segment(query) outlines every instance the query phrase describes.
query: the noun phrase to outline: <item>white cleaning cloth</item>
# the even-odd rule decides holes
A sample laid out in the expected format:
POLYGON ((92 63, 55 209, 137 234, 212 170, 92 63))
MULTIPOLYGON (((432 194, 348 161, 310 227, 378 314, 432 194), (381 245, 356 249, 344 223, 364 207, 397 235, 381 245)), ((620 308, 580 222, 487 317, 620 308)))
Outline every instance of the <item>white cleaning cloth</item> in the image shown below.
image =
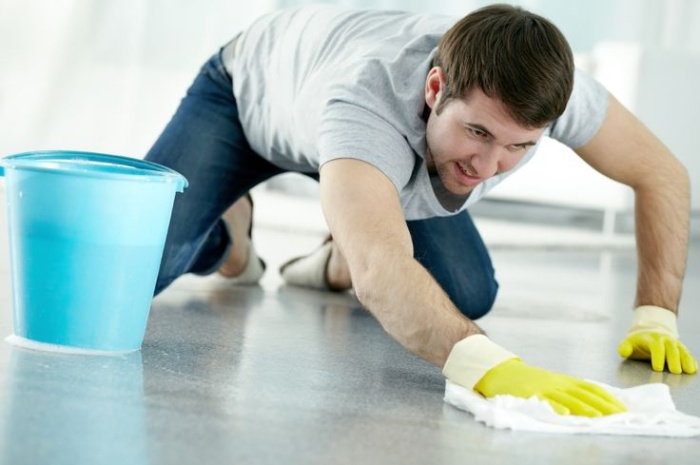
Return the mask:
POLYGON ((668 386, 660 383, 648 384, 625 389, 617 388, 600 383, 596 383, 617 397, 628 408, 628 412, 595 418, 569 415, 565 416, 555 413, 549 404, 535 397, 525 399, 507 395, 502 395, 487 399, 472 391, 452 383, 448 380, 446 384, 445 401, 457 408, 471 413, 477 421, 493 428, 553 433, 630 435, 678 437, 691 437, 700 435, 700 418, 679 412, 673 403, 668 386))

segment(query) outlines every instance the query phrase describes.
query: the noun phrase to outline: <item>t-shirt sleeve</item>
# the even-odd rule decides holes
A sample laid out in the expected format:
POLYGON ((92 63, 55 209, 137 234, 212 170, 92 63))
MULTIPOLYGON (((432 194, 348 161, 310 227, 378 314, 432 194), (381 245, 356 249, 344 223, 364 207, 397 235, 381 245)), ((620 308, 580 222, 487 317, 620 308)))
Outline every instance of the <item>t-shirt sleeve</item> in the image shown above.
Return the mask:
POLYGON ((563 114, 553 123, 549 136, 573 149, 581 147, 593 138, 602 125, 606 115, 610 96, 604 86, 590 76, 577 69, 574 75, 574 85, 571 97, 563 114))
POLYGON ((396 128, 383 118, 375 113, 358 105, 340 100, 331 100, 322 115, 318 130, 319 166, 334 159, 349 158, 360 160, 371 164, 386 175, 400 192, 409 181, 416 165, 415 155, 407 141, 396 128))

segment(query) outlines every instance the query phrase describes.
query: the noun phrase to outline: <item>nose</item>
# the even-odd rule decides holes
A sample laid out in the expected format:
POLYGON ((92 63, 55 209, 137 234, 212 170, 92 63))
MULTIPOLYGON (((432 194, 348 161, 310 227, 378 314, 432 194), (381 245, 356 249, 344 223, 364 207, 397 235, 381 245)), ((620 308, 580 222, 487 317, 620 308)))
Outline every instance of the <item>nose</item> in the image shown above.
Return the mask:
POLYGON ((492 177, 498 173, 503 155, 502 152, 504 150, 494 144, 481 147, 481 150, 473 155, 470 161, 471 165, 477 173, 478 176, 485 179, 492 177))

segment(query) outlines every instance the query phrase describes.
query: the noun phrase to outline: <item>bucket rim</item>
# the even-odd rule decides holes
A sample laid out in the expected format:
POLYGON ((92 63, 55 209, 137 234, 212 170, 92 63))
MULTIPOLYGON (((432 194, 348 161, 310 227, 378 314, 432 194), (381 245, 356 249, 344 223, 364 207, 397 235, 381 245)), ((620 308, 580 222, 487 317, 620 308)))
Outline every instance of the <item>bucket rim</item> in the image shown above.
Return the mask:
POLYGON ((187 179, 175 170, 154 162, 125 156, 78 150, 41 150, 24 152, 0 157, 0 175, 4 175, 4 169, 21 169, 41 172, 68 173, 81 176, 118 179, 134 179, 134 174, 145 177, 151 181, 176 182, 178 190, 182 192, 188 185, 187 179), (62 161, 74 162, 85 161, 96 164, 110 165, 128 169, 131 172, 123 172, 89 169, 79 170, 58 164, 49 166, 39 162, 62 161))

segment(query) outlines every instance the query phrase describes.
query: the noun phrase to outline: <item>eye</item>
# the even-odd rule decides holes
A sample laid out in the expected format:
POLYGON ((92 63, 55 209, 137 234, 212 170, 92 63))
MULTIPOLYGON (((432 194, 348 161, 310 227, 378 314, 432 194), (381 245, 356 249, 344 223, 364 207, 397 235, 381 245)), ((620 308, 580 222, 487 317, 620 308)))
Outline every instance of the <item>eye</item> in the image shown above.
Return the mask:
POLYGON ((517 152, 527 150, 532 145, 528 144, 514 144, 516 145, 511 145, 509 149, 512 152, 517 152))
POLYGON ((480 129, 472 127, 467 127, 467 132, 468 130, 469 134, 477 138, 483 138, 481 139, 488 137, 488 133, 480 129))

